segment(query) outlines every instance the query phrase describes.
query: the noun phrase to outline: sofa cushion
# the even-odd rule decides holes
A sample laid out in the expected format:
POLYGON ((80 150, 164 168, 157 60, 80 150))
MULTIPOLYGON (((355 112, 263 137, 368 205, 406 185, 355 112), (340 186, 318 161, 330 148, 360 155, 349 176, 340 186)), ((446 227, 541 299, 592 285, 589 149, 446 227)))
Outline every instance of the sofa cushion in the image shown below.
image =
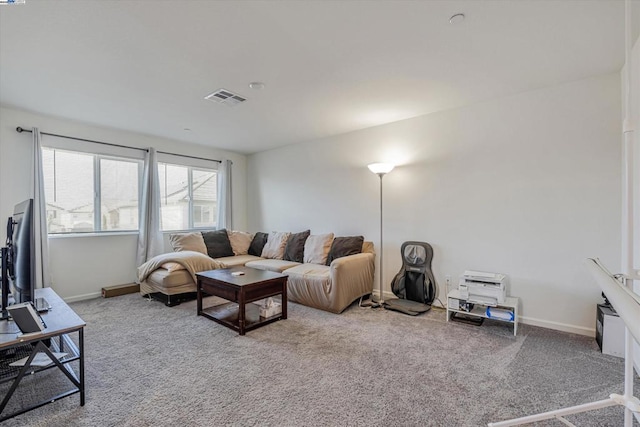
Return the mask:
POLYGON ((247 267, 253 268, 261 270, 271 271, 281 273, 285 270, 295 267, 300 265, 300 263, 286 260, 268 259, 257 260, 248 262, 244 265, 247 267))
POLYGON ((328 255, 326 264, 330 265, 333 260, 342 257, 361 253, 364 240, 364 236, 351 236, 347 237, 337 237, 333 240, 330 251, 328 255))
POLYGON ((241 255, 225 257, 220 258, 216 258, 216 261, 223 263, 227 268, 229 267, 242 266, 251 261, 262 260, 262 258, 252 255, 241 255))
POLYGON ((252 241, 248 250, 248 254, 260 257, 263 249, 268 239, 268 234, 263 232, 257 232, 254 236, 252 241))
POLYGON ((296 286, 304 288, 308 286, 314 288, 322 289, 323 293, 328 293, 331 287, 330 267, 325 265, 309 264, 303 264, 287 269, 282 273, 288 276, 288 287, 296 286))
POLYGON ((310 234, 310 229, 299 233, 295 233, 290 235, 285 248, 284 255, 284 260, 297 262, 298 263, 302 263, 304 259, 304 246, 306 241, 310 234))
POLYGON ((226 257, 235 255, 232 249, 226 229, 221 229, 219 230, 203 232, 202 233, 209 257, 214 258, 226 257))
POLYGON ((327 234, 315 235, 310 235, 305 242, 304 251, 304 257, 303 259, 304 263, 309 263, 325 265, 334 235, 332 232, 327 234))
POLYGON ((181 286, 188 284, 193 284, 193 278, 187 270, 181 270, 170 272, 163 268, 159 268, 149 275, 146 280, 162 288, 169 288, 181 286))
POLYGON ((189 251, 193 251, 202 253, 207 255, 207 248, 204 241, 203 236, 200 232, 192 232, 190 233, 174 233, 169 236, 169 240, 174 252, 189 251))
POLYGON ((292 234, 288 232, 271 232, 268 237, 267 242, 264 247, 261 256, 264 258, 271 259, 275 259, 282 260, 284 256, 284 252, 289 236, 292 234))
POLYGON ((248 254, 248 250, 251 244, 253 237, 251 233, 240 231, 233 231, 227 230, 228 235, 231 246, 233 251, 235 255, 244 255, 248 254))

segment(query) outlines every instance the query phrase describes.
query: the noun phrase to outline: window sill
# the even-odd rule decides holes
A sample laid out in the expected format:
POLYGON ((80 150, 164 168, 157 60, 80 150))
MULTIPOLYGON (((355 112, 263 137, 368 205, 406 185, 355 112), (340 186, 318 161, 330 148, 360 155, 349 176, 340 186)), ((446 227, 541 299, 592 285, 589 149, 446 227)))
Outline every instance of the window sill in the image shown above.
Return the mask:
POLYGON ((188 233, 208 231, 218 230, 217 226, 211 226, 213 227, 208 227, 192 229, 180 230, 165 230, 161 231, 163 235, 167 235, 179 233, 188 233))
POLYGON ((137 236, 140 233, 137 231, 116 231, 112 232, 99 232, 77 233, 51 234, 47 235, 49 239, 59 239, 72 238, 95 237, 122 236, 135 235, 137 236))

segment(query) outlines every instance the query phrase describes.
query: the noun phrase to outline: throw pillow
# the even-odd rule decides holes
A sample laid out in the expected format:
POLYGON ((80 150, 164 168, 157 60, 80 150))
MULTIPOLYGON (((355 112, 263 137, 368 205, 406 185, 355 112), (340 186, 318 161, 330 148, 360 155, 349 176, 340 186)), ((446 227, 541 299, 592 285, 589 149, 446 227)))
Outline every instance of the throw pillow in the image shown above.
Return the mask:
POLYGON ((230 243, 226 229, 222 229, 213 231, 201 232, 207 249, 207 254, 212 258, 219 258, 223 257, 234 256, 234 253, 230 243))
POLYGON ((299 233, 291 234, 287 242, 284 253, 284 260, 302 263, 304 259, 304 246, 306 241, 310 234, 310 229, 299 233))
POLYGON ((251 244, 253 237, 251 233, 240 231, 228 231, 228 235, 232 249, 235 255, 246 255, 251 244))
POLYGON ((360 252, 365 253, 373 253, 375 254, 373 242, 369 241, 365 241, 364 243, 363 241, 362 251, 360 252))
POLYGON ((169 236, 170 243, 172 247, 175 252, 188 251, 192 251, 199 252, 206 255, 207 253, 207 248, 204 241, 202 234, 199 232, 193 232, 191 233, 176 233, 169 236))
POLYGON ((271 232, 268 237, 267 242, 264 247, 261 256, 268 259, 277 259, 282 260, 284 256, 284 253, 287 242, 291 233, 287 232, 271 232))
POLYGON ((261 256, 264 247, 267 242, 268 234, 263 232, 257 232, 254 236, 249 248, 248 255, 261 256))
POLYGON ((351 236, 347 237, 337 237, 333 240, 326 264, 330 265, 333 260, 338 258, 361 253, 364 240, 364 236, 351 236))
POLYGON ((304 257, 303 259, 304 263, 309 263, 325 265, 334 235, 332 232, 327 234, 317 235, 310 235, 307 239, 304 248, 304 257))

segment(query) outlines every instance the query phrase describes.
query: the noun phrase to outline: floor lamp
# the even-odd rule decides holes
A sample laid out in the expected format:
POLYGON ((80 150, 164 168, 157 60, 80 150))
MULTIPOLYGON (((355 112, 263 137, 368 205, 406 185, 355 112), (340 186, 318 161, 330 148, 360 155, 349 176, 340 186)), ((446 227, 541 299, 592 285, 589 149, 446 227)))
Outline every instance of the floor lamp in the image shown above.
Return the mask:
POLYGON ((379 293, 378 305, 374 305, 374 307, 381 306, 384 304, 383 291, 383 189, 382 180, 384 175, 392 171, 394 167, 394 164, 382 163, 373 163, 368 165, 369 170, 379 176, 380 180, 380 243, 379 254, 380 252, 379 261, 380 268, 379 279, 379 293))

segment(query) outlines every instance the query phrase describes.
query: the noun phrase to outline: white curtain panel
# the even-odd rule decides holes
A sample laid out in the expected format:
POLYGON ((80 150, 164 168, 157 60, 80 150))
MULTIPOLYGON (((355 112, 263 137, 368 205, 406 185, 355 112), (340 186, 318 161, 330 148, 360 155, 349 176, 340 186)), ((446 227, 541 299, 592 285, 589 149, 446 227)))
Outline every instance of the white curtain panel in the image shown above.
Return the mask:
POLYGON ((145 156, 143 178, 143 185, 140 203, 139 234, 137 252, 137 266, 141 265, 148 260, 165 252, 163 237, 161 229, 160 202, 160 191, 157 159, 157 155, 154 148, 150 148, 145 156))
POLYGON ((33 148, 32 168, 31 173, 32 178, 31 187, 31 196, 34 200, 33 209, 35 231, 35 254, 36 258, 35 262, 36 284, 36 288, 48 287, 51 285, 51 281, 49 265, 49 252, 47 222, 45 192, 43 170, 41 135, 37 127, 32 128, 33 148))
POLYGON ((217 220, 217 228, 221 229, 225 228, 232 231, 232 182, 231 178, 232 166, 232 161, 228 160, 222 160, 219 166, 217 174, 217 220))

